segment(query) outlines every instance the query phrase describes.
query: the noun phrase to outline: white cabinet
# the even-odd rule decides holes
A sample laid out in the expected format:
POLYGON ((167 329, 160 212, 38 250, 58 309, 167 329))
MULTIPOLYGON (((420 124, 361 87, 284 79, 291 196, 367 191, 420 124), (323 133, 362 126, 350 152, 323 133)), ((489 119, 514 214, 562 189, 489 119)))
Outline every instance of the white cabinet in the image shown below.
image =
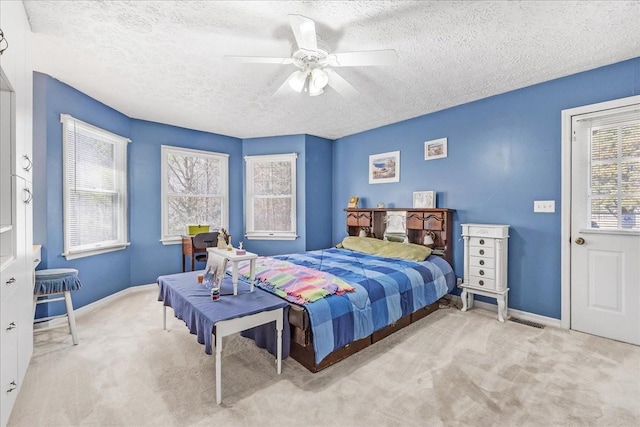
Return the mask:
POLYGON ((33 294, 32 195, 33 165, 31 161, 32 143, 32 68, 30 58, 30 29, 22 2, 0 1, 0 26, 9 45, 0 57, 0 426, 6 426, 30 361, 33 350, 33 294))
POLYGON ((0 405, 1 425, 5 426, 18 393, 18 332, 16 315, 17 311, 17 307, 12 304, 15 298, 13 294, 0 304, 0 338, 2 355, 2 359, 0 365, 0 396, 1 394, 0 405))
POLYGON ((502 322, 507 315, 508 303, 507 270, 508 266, 508 249, 509 225, 484 224, 462 224, 462 234, 464 241, 464 280, 460 286, 462 290, 461 297, 463 304, 462 312, 473 306, 474 295, 481 295, 496 299, 498 307, 498 318, 502 322))

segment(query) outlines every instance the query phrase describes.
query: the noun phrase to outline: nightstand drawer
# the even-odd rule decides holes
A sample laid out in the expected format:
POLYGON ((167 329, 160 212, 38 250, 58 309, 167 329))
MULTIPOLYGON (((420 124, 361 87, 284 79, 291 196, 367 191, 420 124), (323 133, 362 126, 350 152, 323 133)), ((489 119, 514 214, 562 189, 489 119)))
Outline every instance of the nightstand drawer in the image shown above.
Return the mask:
POLYGON ((492 268, 484 268, 480 267, 470 266, 469 268, 469 272, 471 276, 478 276, 476 277, 495 279, 495 270, 492 268))
POLYGON ((488 269, 494 269, 495 267, 495 261, 493 258, 481 257, 470 256, 469 260, 470 262, 470 266, 473 266, 488 269))
POLYGON ((470 246, 474 246, 492 248, 496 245, 494 245, 495 240, 490 238, 478 237, 471 237, 470 236, 469 241, 470 246))
POLYGON ((495 256, 494 249, 480 246, 469 246, 469 255, 472 256, 476 256, 488 258, 494 258, 495 256))
POLYGON ((482 277, 470 276, 468 286, 478 287, 479 288, 491 290, 495 290, 495 280, 482 277))

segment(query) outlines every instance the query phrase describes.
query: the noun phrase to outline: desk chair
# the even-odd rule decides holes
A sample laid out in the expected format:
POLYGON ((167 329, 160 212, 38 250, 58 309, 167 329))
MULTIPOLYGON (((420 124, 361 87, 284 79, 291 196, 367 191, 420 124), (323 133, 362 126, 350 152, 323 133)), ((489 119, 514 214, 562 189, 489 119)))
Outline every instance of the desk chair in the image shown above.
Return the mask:
MULTIPOLYGON (((217 243, 219 232, 207 232, 203 233, 200 233, 194 236, 193 244, 195 249, 205 249, 209 247, 216 247, 217 243)), ((207 262, 207 252, 195 255, 195 260, 201 262, 207 262)))

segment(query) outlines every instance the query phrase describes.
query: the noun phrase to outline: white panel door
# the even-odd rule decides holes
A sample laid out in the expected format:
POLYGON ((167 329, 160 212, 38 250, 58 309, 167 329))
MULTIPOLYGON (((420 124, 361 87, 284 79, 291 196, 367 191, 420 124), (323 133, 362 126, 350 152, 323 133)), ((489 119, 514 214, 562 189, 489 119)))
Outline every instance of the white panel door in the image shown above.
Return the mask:
POLYGON ((580 331, 634 344, 640 344, 640 105, 592 113, 573 117, 572 124, 571 241, 571 328, 580 331))

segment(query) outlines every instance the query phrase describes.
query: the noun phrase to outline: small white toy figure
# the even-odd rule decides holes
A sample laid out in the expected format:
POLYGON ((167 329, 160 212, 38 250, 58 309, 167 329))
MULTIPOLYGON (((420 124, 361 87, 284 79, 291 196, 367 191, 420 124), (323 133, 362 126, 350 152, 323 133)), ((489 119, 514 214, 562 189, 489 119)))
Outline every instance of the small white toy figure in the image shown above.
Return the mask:
POLYGON ((243 242, 241 242, 243 241, 239 242, 239 249, 242 250, 243 248, 243 242))

